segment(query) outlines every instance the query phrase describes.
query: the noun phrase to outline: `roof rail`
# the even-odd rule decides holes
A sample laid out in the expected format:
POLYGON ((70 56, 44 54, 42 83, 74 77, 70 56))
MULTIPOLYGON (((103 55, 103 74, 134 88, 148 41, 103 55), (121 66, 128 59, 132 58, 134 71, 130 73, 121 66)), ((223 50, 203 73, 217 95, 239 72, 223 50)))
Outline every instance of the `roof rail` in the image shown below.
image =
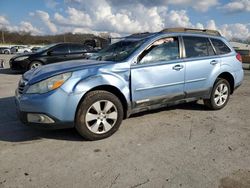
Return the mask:
POLYGON ((180 32, 195 33, 205 34, 217 36, 221 36, 220 32, 215 30, 203 29, 199 29, 187 28, 183 28, 179 27, 181 28, 168 28, 164 29, 161 31, 160 31, 161 33, 176 32, 180 32))

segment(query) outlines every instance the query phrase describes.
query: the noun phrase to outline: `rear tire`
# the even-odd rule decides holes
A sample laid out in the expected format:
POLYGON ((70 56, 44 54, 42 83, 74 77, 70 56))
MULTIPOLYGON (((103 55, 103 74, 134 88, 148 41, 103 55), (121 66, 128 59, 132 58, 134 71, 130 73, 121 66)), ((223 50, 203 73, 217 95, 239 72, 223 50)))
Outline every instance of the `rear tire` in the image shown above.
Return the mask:
POLYGON ((224 79, 220 78, 218 78, 215 83, 211 94, 210 99, 204 99, 204 104, 210 109, 214 110, 218 110, 224 108, 228 102, 230 95, 230 85, 228 81, 224 79))
POLYGON ((98 140, 106 138, 110 136, 116 132, 120 126, 123 119, 123 107, 121 102, 118 97, 111 93, 106 91, 99 90, 93 91, 88 93, 82 102, 81 102, 76 115, 76 128, 79 133, 83 137, 88 140, 98 140))

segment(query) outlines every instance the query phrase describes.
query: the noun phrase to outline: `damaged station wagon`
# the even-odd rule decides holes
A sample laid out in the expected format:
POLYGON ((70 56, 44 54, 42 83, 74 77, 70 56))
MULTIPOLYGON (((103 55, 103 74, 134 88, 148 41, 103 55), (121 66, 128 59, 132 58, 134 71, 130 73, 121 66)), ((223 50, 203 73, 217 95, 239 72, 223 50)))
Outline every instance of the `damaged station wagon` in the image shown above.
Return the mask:
POLYGON ((144 33, 128 36, 93 55, 88 59, 76 60, 43 66, 25 73, 20 80, 16 93, 16 103, 19 116, 22 122, 29 125, 50 128, 64 128, 75 127, 81 136, 89 140, 96 140, 106 138, 116 132, 124 119, 135 113, 181 103, 195 101, 202 99, 207 107, 214 110, 222 109, 227 103, 234 90, 241 85, 243 78, 243 71, 241 61, 241 57, 217 31, 180 28, 173 28, 154 33, 144 33))

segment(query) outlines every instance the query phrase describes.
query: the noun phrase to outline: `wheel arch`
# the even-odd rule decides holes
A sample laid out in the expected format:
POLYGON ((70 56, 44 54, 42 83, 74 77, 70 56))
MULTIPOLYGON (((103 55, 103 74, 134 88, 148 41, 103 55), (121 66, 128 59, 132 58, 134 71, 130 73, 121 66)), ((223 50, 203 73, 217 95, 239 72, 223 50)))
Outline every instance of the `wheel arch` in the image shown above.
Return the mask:
POLYGON ((129 105, 126 98, 122 92, 116 87, 111 85, 98 85, 100 86, 96 86, 87 91, 81 98, 77 106, 77 108, 75 114, 75 118, 77 113, 77 112, 80 106, 80 105, 85 98, 88 93, 94 91, 100 90, 102 91, 106 91, 111 93, 115 95, 121 102, 123 107, 124 119, 125 119, 129 116, 128 112, 129 108, 129 105))
POLYGON ((232 74, 228 72, 224 72, 220 74, 219 74, 217 78, 218 80, 218 78, 222 78, 228 81, 230 85, 230 94, 233 94, 234 90, 234 84, 235 86, 234 79, 234 78, 232 74))
POLYGON ((33 59, 35 60, 30 61, 27 66, 26 69, 29 70, 30 65, 35 62, 39 62, 43 65, 44 65, 46 64, 42 61, 38 59, 33 59))

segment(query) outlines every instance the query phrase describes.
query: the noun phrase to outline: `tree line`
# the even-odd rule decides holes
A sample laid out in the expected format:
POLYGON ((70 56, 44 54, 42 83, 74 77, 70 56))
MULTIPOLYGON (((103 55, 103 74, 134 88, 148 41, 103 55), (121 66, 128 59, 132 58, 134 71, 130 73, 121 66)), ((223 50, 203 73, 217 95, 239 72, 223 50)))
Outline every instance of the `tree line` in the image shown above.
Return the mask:
MULTIPOLYGON (((106 33, 102 33, 98 36, 92 35, 94 34, 77 34, 69 33, 53 35, 38 35, 34 36, 29 33, 21 32, 11 32, 6 30, 0 29, 0 43, 7 44, 13 44, 28 45, 26 44, 33 45, 44 45, 53 43, 66 42, 78 42, 83 43, 90 40, 94 40, 96 43, 98 47, 103 47, 110 43, 110 35, 106 33)), ((250 44, 250 38, 249 38, 245 40, 234 38, 229 41, 231 41, 245 43, 250 44)))
POLYGON ((101 36, 96 36, 92 34, 77 34, 69 33, 53 35, 40 35, 34 36, 29 33, 21 32, 23 33, 16 32, 12 32, 4 30, 0 30, 0 43, 7 44, 13 44, 28 45, 26 44, 33 45, 44 45, 53 43, 66 42, 72 42, 83 43, 90 40, 94 40, 97 44, 97 46, 102 47, 106 45, 109 41, 109 35, 105 33, 100 35, 101 36))

